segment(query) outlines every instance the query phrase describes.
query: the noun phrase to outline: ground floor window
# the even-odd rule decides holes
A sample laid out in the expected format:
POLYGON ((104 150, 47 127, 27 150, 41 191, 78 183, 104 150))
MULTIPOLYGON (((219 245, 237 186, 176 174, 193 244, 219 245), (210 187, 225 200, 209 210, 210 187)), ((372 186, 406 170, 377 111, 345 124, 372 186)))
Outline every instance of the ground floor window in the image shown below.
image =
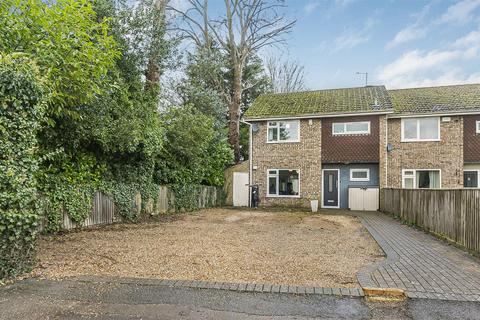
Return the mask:
POLYGON ((441 187, 440 176, 440 169, 428 170, 410 169, 406 169, 402 171, 402 187, 408 189, 419 188, 428 189, 439 188, 441 187))
POLYGON ((464 173, 464 187, 467 188, 478 188, 480 187, 479 182, 479 174, 480 170, 465 170, 464 173))
POLYGON ((284 169, 268 169, 268 196, 299 196, 299 174, 298 170, 284 169))
POLYGON ((370 169, 360 169, 356 168, 354 169, 350 169, 350 181, 361 181, 366 182, 370 181, 370 169))

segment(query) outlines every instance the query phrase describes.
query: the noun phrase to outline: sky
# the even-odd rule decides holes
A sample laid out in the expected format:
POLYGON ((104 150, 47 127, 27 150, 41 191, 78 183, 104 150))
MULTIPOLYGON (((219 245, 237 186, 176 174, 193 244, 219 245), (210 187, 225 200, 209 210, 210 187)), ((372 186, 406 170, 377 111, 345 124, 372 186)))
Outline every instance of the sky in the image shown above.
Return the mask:
MULTIPOLYGON (((288 19, 296 19, 297 23, 290 34, 286 36, 286 44, 279 48, 273 48, 260 52, 264 56, 280 56, 284 59, 296 60, 305 67, 306 77, 306 87, 310 90, 347 87, 364 86, 365 76, 355 72, 368 72, 368 85, 385 85, 388 89, 471 83, 480 83, 480 0, 285 0, 286 7, 284 13, 288 19)), ((218 12, 224 9, 223 0, 210 0, 209 7, 218 12)), ((185 0, 171 0, 181 5, 185 0)))
POLYGON ((284 55, 297 60, 306 67, 307 88, 313 89, 360 86, 364 85, 365 77, 355 72, 369 72, 369 85, 386 85, 388 89, 468 83, 480 83, 480 0, 432 0, 428 1, 408 0, 287 0, 287 15, 298 20, 296 26, 288 37, 284 55))

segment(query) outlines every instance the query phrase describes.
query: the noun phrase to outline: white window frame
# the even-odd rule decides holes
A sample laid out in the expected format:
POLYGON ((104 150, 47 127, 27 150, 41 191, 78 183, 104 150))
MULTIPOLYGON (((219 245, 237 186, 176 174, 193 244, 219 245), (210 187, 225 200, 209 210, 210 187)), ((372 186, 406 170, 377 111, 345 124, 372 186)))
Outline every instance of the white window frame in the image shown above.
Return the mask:
POLYGON ((295 143, 300 142, 300 120, 270 120, 272 121, 267 121, 267 125, 266 142, 269 143, 295 143), (297 123, 298 132, 297 139, 283 140, 279 140, 280 134, 280 122, 286 122, 297 123), (277 130, 277 140, 274 140, 270 141, 269 138, 269 129, 271 128, 276 128, 277 130), (272 122, 276 122, 278 124, 275 126, 271 126, 270 123, 272 122))
POLYGON ((368 168, 351 168, 350 171, 350 181, 355 182, 369 182, 370 180, 370 169, 368 168), (354 178, 353 175, 354 172, 365 172, 367 173, 367 177, 365 178, 354 178))
POLYGON ((289 169, 291 168, 285 169, 275 169, 269 168, 271 169, 267 169, 267 176, 266 180, 267 182, 266 187, 267 185, 266 196, 268 198, 300 198, 301 192, 301 177, 300 170, 298 169, 289 169), (279 170, 292 171, 296 171, 298 175, 298 195, 279 195, 279 170), (269 178, 271 177, 276 177, 276 194, 270 194, 269 185, 269 178), (270 171, 276 171, 276 174, 270 174, 270 171))
POLYGON ((356 122, 338 122, 332 123, 332 128, 331 128, 333 137, 334 136, 349 135, 369 135, 371 132, 371 122, 369 121, 358 121, 356 122), (347 132, 347 125, 350 124, 357 124, 359 123, 365 124, 369 125, 367 131, 351 131, 347 132), (335 133, 334 130, 334 126, 337 125, 343 125, 344 131, 339 133, 335 133))
POLYGON ((480 120, 477 120, 476 123, 476 134, 480 134, 480 120))
POLYGON ((417 181, 416 177, 417 171, 438 171, 439 173, 439 188, 435 188, 437 189, 441 189, 442 187, 442 170, 437 168, 433 168, 431 169, 402 169, 402 188, 405 189, 405 178, 413 178, 414 189, 419 189, 417 186, 417 181), (413 171, 413 176, 405 176, 405 172, 408 171, 413 171))
POLYGON ((465 169, 463 170, 464 174, 466 172, 477 172, 477 187, 464 187, 462 188, 472 189, 476 189, 480 188, 480 170, 474 169, 465 169))
POLYGON ((440 117, 420 117, 416 118, 402 118, 401 121, 401 142, 424 142, 435 141, 439 141, 441 140, 440 131, 440 117), (420 127, 419 122, 425 119, 437 119, 437 132, 438 138, 434 139, 423 139, 419 138, 420 134, 420 127), (407 120, 416 120, 417 123, 416 128, 416 138, 405 138, 405 131, 404 127, 407 120))

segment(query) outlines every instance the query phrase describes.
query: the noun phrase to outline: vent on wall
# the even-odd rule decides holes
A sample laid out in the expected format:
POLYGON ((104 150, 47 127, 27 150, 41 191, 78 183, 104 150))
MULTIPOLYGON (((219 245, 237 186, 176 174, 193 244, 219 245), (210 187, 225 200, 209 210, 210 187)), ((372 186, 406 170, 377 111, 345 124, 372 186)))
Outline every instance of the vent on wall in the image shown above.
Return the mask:
POLYGON ((451 121, 451 117, 442 117, 441 120, 443 122, 450 122, 451 121))

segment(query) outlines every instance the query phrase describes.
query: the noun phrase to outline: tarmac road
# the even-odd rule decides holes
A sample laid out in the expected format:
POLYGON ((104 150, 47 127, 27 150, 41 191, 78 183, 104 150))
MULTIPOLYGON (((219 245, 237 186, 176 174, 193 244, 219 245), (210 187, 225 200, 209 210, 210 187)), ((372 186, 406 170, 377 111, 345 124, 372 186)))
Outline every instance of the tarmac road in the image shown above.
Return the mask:
POLYGON ((158 285, 154 280, 146 284, 144 280, 138 283, 130 281, 124 282, 118 277, 118 281, 108 282, 73 279, 56 281, 50 280, 24 280, 11 285, 0 287, 0 319, 163 319, 231 319, 235 320, 284 319, 443 319, 480 319, 480 303, 470 302, 460 302, 419 299, 391 302, 374 302, 358 297, 343 297, 316 295, 297 295, 293 294, 238 292, 210 289, 174 288, 158 285))

